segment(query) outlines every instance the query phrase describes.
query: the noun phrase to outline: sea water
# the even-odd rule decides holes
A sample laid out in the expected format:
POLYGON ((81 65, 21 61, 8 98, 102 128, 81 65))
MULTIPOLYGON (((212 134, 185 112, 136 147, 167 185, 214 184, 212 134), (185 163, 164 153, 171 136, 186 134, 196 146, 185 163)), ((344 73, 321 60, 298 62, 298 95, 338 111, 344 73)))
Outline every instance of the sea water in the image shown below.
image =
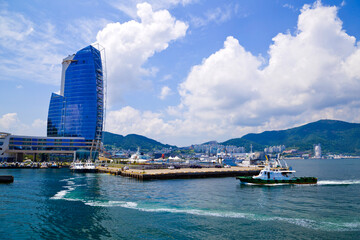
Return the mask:
POLYGON ((291 160, 287 163, 297 171, 296 176, 316 176, 319 180, 317 185, 290 185, 256 186, 241 185, 234 177, 222 178, 187 179, 140 181, 134 179, 105 174, 75 174, 66 169, 0 169, 0 175, 13 175, 15 179, 14 184, 0 184, 0 239, 217 239, 360 239, 360 159, 319 160, 309 159, 307 160, 291 160))

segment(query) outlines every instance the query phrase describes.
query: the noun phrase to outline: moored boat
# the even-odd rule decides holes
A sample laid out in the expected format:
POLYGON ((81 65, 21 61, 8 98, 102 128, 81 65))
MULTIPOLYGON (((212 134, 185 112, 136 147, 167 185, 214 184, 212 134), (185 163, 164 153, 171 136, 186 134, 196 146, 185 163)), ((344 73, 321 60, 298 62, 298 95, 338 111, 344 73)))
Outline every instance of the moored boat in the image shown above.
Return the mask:
POLYGON ((52 162, 50 166, 50 168, 59 168, 59 166, 56 162, 52 162))
POLYGON ((90 173, 96 173, 97 171, 95 164, 90 160, 89 160, 85 162, 84 167, 85 172, 90 173))
POLYGON ((279 165, 280 161, 277 160, 277 167, 271 168, 268 158, 266 162, 265 168, 261 170, 259 174, 255 176, 246 177, 242 176, 236 177, 238 179, 243 183, 260 184, 260 185, 269 184, 317 184, 317 177, 296 177, 292 176, 296 171, 289 169, 286 165, 286 167, 279 165))
POLYGON ((97 170, 94 163, 91 161, 89 160, 84 163, 80 161, 76 161, 71 164, 70 168, 73 172, 80 173, 96 173, 97 171, 97 170))
POLYGON ((40 166, 40 168, 44 169, 47 168, 48 168, 48 164, 46 162, 42 162, 40 166))

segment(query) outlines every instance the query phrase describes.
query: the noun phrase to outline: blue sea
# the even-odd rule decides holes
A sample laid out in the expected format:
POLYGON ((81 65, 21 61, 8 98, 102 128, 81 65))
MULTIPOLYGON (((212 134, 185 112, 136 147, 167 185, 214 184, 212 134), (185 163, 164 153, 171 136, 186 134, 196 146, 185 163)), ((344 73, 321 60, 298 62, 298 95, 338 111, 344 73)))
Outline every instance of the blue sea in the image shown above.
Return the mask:
POLYGON ((296 185, 256 186, 242 185, 234 177, 219 178, 161 180, 143 181, 106 174, 75 174, 66 169, 0 169, 0 175, 12 175, 16 178, 13 184, 0 184, 0 239, 217 239, 360 239, 360 159, 312 160, 288 160, 287 163, 297 171, 297 176, 318 176, 319 182, 315 185, 296 185))

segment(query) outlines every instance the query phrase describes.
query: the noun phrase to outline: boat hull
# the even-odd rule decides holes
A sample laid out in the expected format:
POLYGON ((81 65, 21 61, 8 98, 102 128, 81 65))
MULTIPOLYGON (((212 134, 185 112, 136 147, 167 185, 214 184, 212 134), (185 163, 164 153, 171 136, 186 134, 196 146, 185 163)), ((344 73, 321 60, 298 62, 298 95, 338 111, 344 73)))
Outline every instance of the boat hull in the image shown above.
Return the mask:
POLYGON ((98 169, 71 169, 71 171, 73 171, 75 173, 97 173, 98 171, 98 169))
POLYGON ((287 180, 278 180, 270 179, 266 180, 258 179, 251 177, 235 177, 241 181, 241 183, 247 183, 263 185, 272 184, 316 184, 317 182, 317 178, 313 177, 303 177, 295 178, 287 180))
POLYGON ((14 177, 10 175, 1 175, 0 178, 0 183, 12 183, 14 181, 14 177))

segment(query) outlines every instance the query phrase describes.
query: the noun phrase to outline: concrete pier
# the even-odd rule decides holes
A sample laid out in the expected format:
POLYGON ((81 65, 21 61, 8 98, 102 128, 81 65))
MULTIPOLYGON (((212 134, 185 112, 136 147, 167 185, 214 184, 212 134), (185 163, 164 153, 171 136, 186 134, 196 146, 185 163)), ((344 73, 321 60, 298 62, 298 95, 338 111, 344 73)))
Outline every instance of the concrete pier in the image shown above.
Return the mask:
POLYGON ((154 169, 140 170, 136 169, 122 170, 118 168, 104 167, 98 167, 99 172, 107 173, 129 177, 135 178, 141 180, 164 179, 190 178, 197 178, 220 177, 250 176, 257 175, 260 171, 260 169, 255 167, 242 167, 220 168, 204 168, 196 169, 192 168, 170 169, 154 169))

